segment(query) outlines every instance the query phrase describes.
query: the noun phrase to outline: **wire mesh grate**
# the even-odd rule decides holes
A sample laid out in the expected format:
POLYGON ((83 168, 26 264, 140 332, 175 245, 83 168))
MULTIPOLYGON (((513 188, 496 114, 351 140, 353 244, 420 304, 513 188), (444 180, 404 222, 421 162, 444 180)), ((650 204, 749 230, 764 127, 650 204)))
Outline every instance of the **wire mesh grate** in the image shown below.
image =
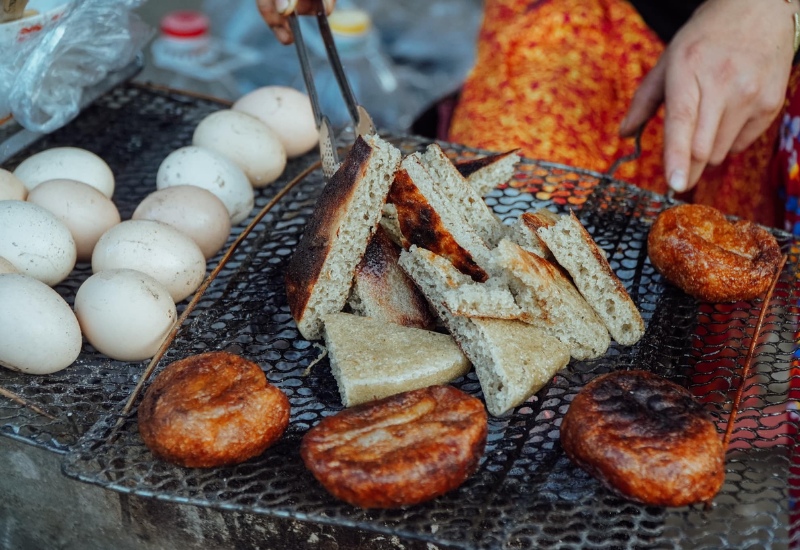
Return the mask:
MULTIPOLYGON (((290 316, 283 285, 283 272, 324 182, 317 171, 296 186, 259 225, 207 293, 161 364, 210 349, 226 349, 257 362, 290 399, 293 414, 285 437, 259 457, 233 467, 208 470, 185 469, 154 459, 137 434, 136 411, 124 418, 119 414, 144 365, 109 361, 86 345, 77 365, 53 376, 32 378, 2 371, 0 384, 59 415, 59 422, 49 422, 18 406, 0 401, 2 432, 65 454, 62 467, 68 476, 118 491, 178 502, 351 528, 454 548, 682 548, 690 542, 696 548, 787 546, 790 536, 789 485, 796 435, 787 410, 798 295, 798 243, 788 234, 775 232, 789 260, 778 285, 759 343, 728 456, 726 481, 713 507, 659 508, 636 505, 611 493, 567 460, 559 444, 558 426, 574 395, 589 380, 600 373, 635 367, 657 372, 689 388, 709 411, 723 433, 761 305, 759 300, 726 305, 701 303, 666 283, 647 260, 646 239, 649 227, 666 204, 664 198, 590 172, 542 162, 523 161, 510 184, 491 193, 486 201, 506 222, 543 205, 562 213, 573 208, 602 248, 644 316, 648 331, 633 348, 613 345, 601 359, 571 363, 542 390, 507 417, 491 419, 487 448, 477 473, 459 489, 433 501, 403 510, 359 510, 332 499, 299 461, 300 439, 319 419, 343 408, 326 358, 305 372, 321 351, 300 336, 290 316)), ((37 150, 61 144, 87 147, 105 158, 119 176, 116 199, 124 220, 155 185, 155 169, 168 152, 190 142, 194 125, 220 104, 127 84, 109 93, 65 129, 34 145, 37 150)), ((90 270, 80 267, 58 289, 69 301, 90 270)), ((482 396, 476 377, 473 372, 453 383, 471 395, 482 396)), ((405 137, 394 140, 406 154, 427 144, 423 140, 405 137)), ((480 153, 454 145, 443 145, 450 156, 469 159, 480 153)), ((311 162, 303 159, 293 162, 283 182, 311 162)), ((264 205, 275 187, 260 192, 256 205, 264 205)))

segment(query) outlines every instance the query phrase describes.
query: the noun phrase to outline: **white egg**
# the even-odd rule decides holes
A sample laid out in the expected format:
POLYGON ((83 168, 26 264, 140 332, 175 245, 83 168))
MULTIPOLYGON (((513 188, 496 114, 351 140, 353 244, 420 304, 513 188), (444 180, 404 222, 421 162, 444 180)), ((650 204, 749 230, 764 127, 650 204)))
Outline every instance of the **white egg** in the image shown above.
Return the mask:
POLYGON ((0 360, 0 365, 14 370, 32 374, 49 374, 63 369, 71 365, 81 352, 82 340, 79 324, 70 306, 57 292, 43 283, 29 276, 20 274, 1 274, 0 279, 0 360))
POLYGON ((70 179, 83 182, 97 189, 107 197, 111 199, 115 185, 114 174, 104 160, 94 153, 83 149, 72 147, 59 147, 42 151, 27 158, 14 170, 14 175, 21 180, 29 191, 44 181, 55 179, 70 179))
POLYGON ((254 194, 253 189, 245 173, 235 164, 219 153, 198 146, 187 146, 172 152, 162 161, 157 173, 157 188, 162 189, 178 185, 192 185, 206 189, 218 197, 227 208, 232 225, 236 225, 248 217, 254 205, 254 194))
POLYGON ((149 220, 129 220, 112 227, 97 242, 92 258, 92 269, 94 273, 115 269, 135 269, 152 277, 165 286, 176 303, 195 292, 205 277, 206 268, 205 257, 196 243, 189 237, 173 227, 160 222, 149 220))
POLYGON ((0 255, 13 264, 20 272, 31 276, 51 286, 57 284, 67 277, 76 264, 76 248, 74 240, 68 228, 51 213, 37 205, 25 201, 0 201, 0 255))
POLYGON ((27 194, 27 190, 23 182, 16 177, 13 173, 3 169, 0 169, 0 200, 25 200, 27 194))
POLYGON ((151 357, 155 354, 177 318, 176 308, 168 290, 154 278, 139 271, 128 269, 113 269, 94 274, 81 285, 75 297, 75 313, 85 337, 94 348, 113 359, 124 361, 140 361, 151 357))
POLYGON ((211 114, 202 120, 194 131, 192 144, 216 151, 232 161, 244 171, 253 186, 257 188, 263 187, 277 180, 285 169, 287 157, 283 145, 275 132, 258 119, 246 113, 230 110, 221 110, 211 114))
POLYGON ((145 197, 133 213, 132 220, 142 219, 158 221, 174 227, 193 239, 202 251, 206 259, 213 257, 225 244, 230 234, 231 222, 225 205, 212 193, 202 188, 189 185, 179 185, 158 190, 145 197))
POLYGON ((243 96, 233 104, 232 109, 249 114, 259 119, 272 129, 279 137, 289 158, 293 158, 304 154, 311 150, 319 141, 319 134, 310 100, 307 95, 293 88, 280 86, 266 86, 254 90, 243 96))
POLYGON ((4 258, 0 256, 0 274, 21 273, 11 262, 4 258))
POLYGON ((112 201, 95 188, 79 181, 66 179, 57 179, 43 182, 35 187, 28 195, 28 202, 38 205, 49 211, 69 229, 76 244, 77 260, 83 262, 90 261, 94 247, 102 234, 121 221, 119 211, 112 201))

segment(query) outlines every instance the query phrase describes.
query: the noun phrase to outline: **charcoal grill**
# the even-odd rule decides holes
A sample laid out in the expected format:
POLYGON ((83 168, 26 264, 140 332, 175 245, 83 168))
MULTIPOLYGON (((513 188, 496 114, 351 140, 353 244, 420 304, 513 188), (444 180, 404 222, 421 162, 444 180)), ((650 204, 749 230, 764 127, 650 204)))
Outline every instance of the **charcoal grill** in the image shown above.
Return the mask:
MULTIPOLYGON (((121 492, 173 502, 270 516, 277 521, 300 521, 397 536, 404 540, 452 548, 660 548, 786 547, 798 522, 790 517, 790 488, 798 486, 796 431, 787 411, 798 299, 798 241, 787 233, 774 231, 788 259, 770 304, 748 380, 741 381, 741 369, 762 305, 761 300, 723 305, 700 303, 664 281, 647 259, 646 235, 657 214, 667 206, 667 199, 593 172, 525 159, 508 185, 491 193, 486 202, 507 222, 526 211, 546 206, 560 213, 573 209, 601 247, 643 315, 648 331, 634 347, 613 346, 598 360, 569 363, 543 390, 504 418, 491 418, 487 448, 477 473, 459 489, 433 501, 404 510, 360 510, 334 500, 317 483, 299 460, 299 440, 319 419, 343 408, 326 358, 308 368, 320 355, 320 349, 300 336, 290 316, 283 285, 283 272, 324 182, 320 170, 303 179, 265 216, 208 290, 160 364, 204 351, 222 348, 260 363, 269 379, 288 395, 293 410, 289 429, 281 440, 261 456, 237 466, 207 470, 185 469, 155 459, 141 441, 135 424, 136 410, 123 416, 122 409, 146 364, 110 361, 86 344, 75 366, 50 376, 32 377, 1 370, 0 384, 58 417, 54 422, 6 399, 0 399, 0 433, 61 454, 66 476, 121 492), (641 506, 616 496, 569 462, 559 446, 558 425, 575 394, 588 380, 603 372, 640 367, 660 374, 692 390, 724 433, 736 390, 744 383, 742 404, 727 457, 726 482, 711 507, 696 506, 674 509, 641 506)), ((214 101, 127 83, 104 95, 67 127, 42 139, 2 167, 11 169, 32 152, 59 145, 83 146, 105 158, 118 177, 115 199, 124 220, 154 187, 157 166, 170 151, 190 143, 194 127, 206 115, 225 106, 214 101)), ((262 207, 283 185, 315 160, 313 155, 291 162, 282 180, 257 194, 256 207, 262 207)), ((57 289, 71 304, 80 283, 91 274, 89 266, 81 264, 57 289)), ((412 136, 392 138, 405 154, 423 147, 429 142, 412 136)), ((476 377, 471 373, 453 384, 474 396, 482 397, 476 377)), ((453 158, 473 158, 482 152, 450 144, 442 145, 453 158)))

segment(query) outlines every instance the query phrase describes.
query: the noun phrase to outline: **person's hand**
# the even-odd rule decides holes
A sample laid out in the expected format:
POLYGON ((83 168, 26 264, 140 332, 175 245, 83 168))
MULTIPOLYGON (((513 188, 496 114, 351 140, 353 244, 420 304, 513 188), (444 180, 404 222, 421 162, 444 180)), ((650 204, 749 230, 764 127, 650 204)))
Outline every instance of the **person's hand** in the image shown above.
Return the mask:
POLYGON ((335 0, 260 0, 256 0, 258 9, 262 17, 272 30, 280 42, 287 45, 292 43, 294 39, 289 25, 287 16, 293 12, 302 15, 312 15, 316 13, 320 1, 325 5, 326 13, 330 14, 335 4, 335 0))
POLYGON ((620 128, 621 136, 632 136, 638 127, 651 118, 663 101, 665 105, 664 144, 664 170, 670 187, 679 193, 695 186, 706 165, 719 165, 728 154, 742 151, 767 129, 782 108, 792 63, 794 30, 792 16, 798 5, 780 0, 708 0, 678 32, 657 63, 638 88, 620 128))

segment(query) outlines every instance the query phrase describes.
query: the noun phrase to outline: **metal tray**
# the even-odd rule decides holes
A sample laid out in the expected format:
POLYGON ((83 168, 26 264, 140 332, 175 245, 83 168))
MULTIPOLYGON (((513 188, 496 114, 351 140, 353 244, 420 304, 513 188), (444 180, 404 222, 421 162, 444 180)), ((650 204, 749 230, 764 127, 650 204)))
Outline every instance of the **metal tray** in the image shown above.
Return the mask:
MULTIPOLYGON (((317 171, 297 185, 259 225, 207 293, 161 364, 208 349, 227 349, 256 361, 291 400, 291 425, 282 439, 261 456, 236 467, 207 470, 185 469, 154 459, 137 434, 136 411, 125 417, 119 413, 144 365, 109 361, 86 345, 77 365, 53 376, 34 378, 1 372, 0 384, 27 397, 63 419, 53 424, 15 405, 0 401, 2 433, 65 453, 62 465, 67 476, 125 493, 185 503, 394 535, 404 540, 456 548, 664 548, 783 547, 789 543, 789 482, 796 436, 786 412, 798 296, 798 242, 789 234, 775 232, 789 257, 761 332, 751 375, 744 383, 744 399, 728 455, 726 483, 711 508, 693 507, 669 509, 636 505, 611 493, 567 460, 559 446, 558 425, 573 396, 592 376, 615 369, 642 368, 657 372, 691 389, 724 431, 735 392, 742 383, 740 370, 761 308, 760 300, 724 306, 700 303, 666 283, 646 259, 646 236, 651 222, 666 205, 665 199, 592 172, 542 162, 524 161, 508 188, 494 191, 486 200, 505 221, 544 205, 562 213, 573 208, 604 251, 644 316, 648 328, 643 339, 633 347, 613 346, 602 359, 570 363, 545 388, 507 417, 490 419, 489 441, 478 471, 459 489, 428 503, 403 510, 360 510, 332 499, 303 467, 298 452, 301 436, 321 418, 342 409, 328 363, 324 359, 305 372, 321 351, 300 337, 287 309, 282 273, 323 184, 317 171)), ((130 85, 114 90, 63 131, 35 145, 36 150, 62 144, 85 146, 104 157, 119 176, 117 200, 124 219, 154 186, 156 167, 168 152, 189 142, 196 122, 220 104, 130 85)), ((70 299, 89 271, 79 268, 58 290, 70 299)), ((482 394, 472 373, 454 384, 475 396, 482 394)), ((425 140, 405 137, 393 140, 406 152, 425 146, 425 140)), ((480 152, 444 143, 452 156, 469 159, 480 152)), ((292 163, 283 183, 310 163, 312 156, 292 163)), ((259 194, 257 204, 263 206, 281 182, 259 194)))

